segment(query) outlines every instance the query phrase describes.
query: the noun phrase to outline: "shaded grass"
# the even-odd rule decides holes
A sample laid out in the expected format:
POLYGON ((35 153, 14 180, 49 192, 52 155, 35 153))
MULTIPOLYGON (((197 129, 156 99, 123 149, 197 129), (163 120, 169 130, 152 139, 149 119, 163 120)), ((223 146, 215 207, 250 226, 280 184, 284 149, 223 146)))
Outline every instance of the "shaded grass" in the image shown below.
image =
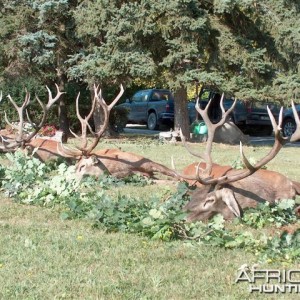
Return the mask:
MULTIPOLYGON (((228 250, 210 246, 199 245, 193 246, 189 243, 178 241, 166 243, 147 239, 140 236, 120 233, 108 233, 91 227, 85 220, 63 221, 59 218, 60 210, 16 204, 2 196, 0 203, 0 272, 0 299, 264 299, 267 295, 249 294, 247 283, 234 284, 238 268, 243 264, 251 265, 258 260, 254 255, 247 253, 242 249, 228 250)), ((99 148, 120 146, 122 150, 134 152, 170 166, 170 156, 173 154, 178 170, 194 160, 181 145, 159 144, 154 140, 131 141, 123 140, 118 144, 114 141, 101 142, 99 148)), ((298 149, 284 148, 276 158, 268 165, 268 169, 279 171, 300 182, 299 162, 297 158, 298 149)), ((128 186, 118 187, 109 191, 112 195, 119 193, 139 197, 140 201, 146 200, 154 193, 162 194, 172 188, 152 185, 144 187, 128 186)), ((237 146, 215 145, 213 155, 217 163, 230 164, 239 155, 237 146)), ((256 148, 252 147, 245 147, 246 155, 258 158, 268 152, 269 147, 256 148)), ((270 295, 269 299, 290 299, 290 295, 270 295)), ((271 269, 284 267, 279 264, 265 266, 271 269)), ((231 226, 241 232, 244 226, 231 226)), ((196 148, 204 150, 204 145, 197 145, 196 148)), ((299 263, 288 268, 300 268, 299 263)))

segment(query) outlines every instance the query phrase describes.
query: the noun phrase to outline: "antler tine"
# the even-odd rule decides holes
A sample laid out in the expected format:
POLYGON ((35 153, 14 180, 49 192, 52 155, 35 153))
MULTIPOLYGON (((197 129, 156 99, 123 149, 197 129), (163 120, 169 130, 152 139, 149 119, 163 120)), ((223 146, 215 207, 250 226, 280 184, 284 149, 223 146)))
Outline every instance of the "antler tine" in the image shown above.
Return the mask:
POLYGON ((208 127, 213 124, 210 120, 209 116, 208 115, 208 110, 211 104, 212 100, 212 99, 209 100, 205 108, 203 109, 200 108, 199 99, 199 97, 197 97, 196 103, 195 107, 197 111, 201 116, 203 120, 208 127))
MULTIPOLYGON (((17 128, 18 132, 16 136, 16 140, 17 144, 21 143, 23 139, 23 132, 24 114, 24 110, 28 105, 30 101, 30 93, 25 89, 26 92, 25 99, 21 106, 18 106, 15 101, 14 101, 10 95, 7 96, 17 111, 19 118, 19 123, 17 128)), ((5 117, 6 121, 8 121, 7 116, 5 117)), ((12 123, 8 122, 6 123, 10 124, 12 123)))
POLYGON ((199 103, 199 98, 198 96, 195 107, 197 111, 201 116, 203 120, 207 127, 208 133, 208 139, 206 145, 206 149, 204 153, 201 157, 206 163, 206 169, 204 173, 210 175, 212 168, 212 161, 211 156, 212 144, 215 132, 215 127, 213 123, 211 121, 208 115, 208 110, 211 104, 212 100, 211 98, 208 103, 204 109, 201 109, 199 103))
POLYGON ((33 126, 34 130, 33 132, 26 137, 26 139, 24 139, 24 142, 28 142, 29 141, 35 136, 45 123, 47 114, 51 106, 59 99, 61 95, 65 93, 60 91, 58 86, 59 85, 55 84, 57 91, 57 93, 54 99, 51 91, 47 85, 46 88, 48 92, 48 100, 47 104, 45 104, 41 101, 37 95, 35 95, 35 98, 38 102, 42 109, 43 113, 43 115, 38 125, 37 125, 33 123, 27 110, 26 111, 27 118, 31 125, 33 126))
POLYGON ((92 129, 88 122, 92 115, 93 115, 95 108, 96 101, 95 96, 94 96, 92 104, 92 107, 88 115, 84 118, 82 118, 81 114, 80 116, 79 105, 80 92, 79 92, 76 99, 76 114, 81 124, 81 129, 82 133, 81 137, 82 141, 82 145, 78 147, 77 148, 82 151, 85 151, 85 147, 86 148, 88 143, 87 138, 87 127, 91 133, 93 133, 92 129))
POLYGON ((48 102, 46 106, 46 110, 48 111, 51 106, 59 99, 62 94, 65 94, 65 92, 61 92, 59 89, 59 87, 56 83, 55 85, 57 90, 57 93, 55 97, 53 98, 51 90, 50 90, 47 85, 46 88, 48 92, 48 102))
POLYGON ((93 132, 94 139, 91 145, 88 148, 87 147, 85 152, 87 156, 97 145, 100 139, 106 130, 109 123, 109 108, 102 96, 101 90, 101 88, 99 93, 95 91, 95 98, 100 106, 103 110, 104 115, 104 119, 103 123, 100 128, 98 132, 93 132))
POLYGON ((300 139, 300 119, 295 106, 294 101, 290 101, 292 102, 292 108, 294 117, 296 124, 297 128, 296 126, 296 131, 294 132, 290 138, 291 143, 292 142, 296 141, 300 139))
POLYGON ((79 106, 80 91, 78 94, 76 98, 76 115, 81 124, 81 138, 70 129, 70 131, 74 136, 76 138, 81 139, 82 142, 80 146, 76 146, 76 149, 67 148, 61 144, 59 149, 60 153, 63 153, 68 156, 75 157, 79 156, 83 154, 86 154, 87 150, 88 141, 87 138, 87 128, 93 135, 95 134, 92 129, 88 122, 89 120, 92 116, 94 112, 96 104, 96 97, 99 92, 98 93, 99 87, 99 86, 94 85, 94 91, 95 93, 92 104, 92 107, 88 115, 83 118, 80 113, 79 106))
POLYGON ((225 112, 224 103, 224 94, 223 92, 221 99, 220 104, 222 112, 222 117, 220 121, 216 124, 216 127, 219 127, 223 125, 227 119, 229 115, 233 110, 235 107, 237 102, 237 98, 234 98, 234 101, 230 108, 226 111, 225 112))
POLYGON ((98 87, 94 86, 95 93, 95 97, 98 103, 102 109, 104 114, 104 120, 102 125, 98 132, 94 133, 94 139, 91 145, 85 150, 86 155, 90 154, 92 150, 96 147, 100 139, 104 133, 108 126, 109 122, 109 118, 110 112, 111 110, 121 97, 123 95, 124 91, 123 85, 121 83, 120 87, 120 91, 116 98, 112 101, 110 105, 107 105, 105 101, 102 96, 102 90, 100 89, 99 93, 98 91, 98 87))
MULTIPOLYGON (((44 125, 46 118, 47 113, 52 105, 59 99, 61 95, 65 93, 60 91, 58 86, 59 85, 55 84, 57 91, 57 93, 54 99, 51 91, 47 85, 46 88, 48 92, 48 100, 47 104, 45 104, 41 101, 37 95, 35 95, 36 100, 37 100, 41 107, 43 111, 43 116, 40 122, 37 126, 33 126, 36 127, 37 129, 37 131, 44 125)), ((29 122, 33 125, 33 122, 29 122)), ((28 119, 30 119, 29 117, 28 119)))
POLYGON ((13 128, 17 130, 18 130, 19 127, 15 125, 8 120, 7 114, 8 113, 4 112, 4 118, 7 124, 13 128))
POLYGON ((191 175, 191 176, 183 174, 176 169, 173 156, 171 156, 171 165, 173 170, 177 177, 183 179, 187 180, 191 180, 195 182, 199 182, 205 185, 209 184, 209 180, 212 178, 210 177, 203 178, 202 176, 205 170, 206 169, 201 168, 200 166, 201 162, 200 161, 196 167, 196 171, 195 175, 191 175), (201 172, 201 176, 200 174, 201 172))
POLYGON ((213 162, 212 161, 211 155, 212 149, 212 145, 216 129, 222 126, 225 122, 227 118, 234 108, 236 104, 237 100, 235 98, 234 102, 230 108, 226 111, 225 110, 223 102, 224 98, 224 94, 223 92, 220 103, 222 114, 221 120, 218 123, 214 124, 211 121, 208 115, 208 110, 212 101, 212 99, 210 99, 208 103, 204 109, 201 109, 199 103, 199 96, 197 99, 196 105, 196 109, 201 116, 207 127, 208 131, 208 139, 206 145, 206 149, 204 153, 204 154, 200 157, 204 159, 206 163, 206 167, 205 174, 209 175, 211 174, 212 166, 213 162))
MULTIPOLYGON (((79 108, 79 100, 80 92, 76 99, 76 114, 81 124, 82 133, 81 136, 82 141, 83 141, 81 146, 76 146, 77 150, 73 149, 69 149, 61 145, 60 148, 60 152, 64 152, 65 154, 70 156, 87 155, 96 147, 101 137, 105 131, 109 123, 109 114, 114 105, 115 105, 122 95, 124 91, 122 84, 121 89, 117 97, 113 101, 110 105, 107 105, 105 101, 102 96, 102 91, 99 86, 94 84, 94 96, 91 109, 88 115, 84 118, 80 115, 79 108), (98 132, 94 132, 88 122, 94 113, 97 102, 102 109, 104 114, 104 120, 102 126, 98 132), (94 139, 90 146, 88 146, 87 133, 87 127, 94 137, 94 139)), ((76 134, 71 131, 74 136, 78 138, 76 134)))
POLYGON ((82 151, 77 149, 74 149, 70 147, 65 147, 62 142, 61 139, 60 141, 57 145, 57 150, 60 155, 66 157, 79 157, 82 153, 82 151))
POLYGON ((46 85, 46 88, 48 92, 48 101, 46 105, 41 101, 37 95, 35 95, 35 98, 38 102, 42 109, 43 113, 42 117, 38 125, 36 125, 32 122, 30 117, 28 111, 26 110, 27 117, 29 122, 30 122, 34 129, 34 131, 27 136, 24 140, 25 143, 31 140, 38 132, 42 127, 44 124, 46 120, 47 114, 51 106, 59 99, 61 95, 65 93, 60 91, 58 86, 59 85, 55 84, 57 91, 57 93, 54 99, 51 90, 46 85))
POLYGON ((0 95, 0 103, 2 101, 2 97, 3 95, 1 90, 0 95))
POLYGON ((111 110, 119 100, 122 96, 124 92, 124 88, 122 84, 120 86, 120 91, 116 98, 112 101, 110 105, 108 105, 108 111, 110 112, 111 110))
MULTIPOLYGON (((1 150, 7 151, 11 151, 16 147, 20 145, 23 141, 23 132, 24 114, 24 110, 28 105, 30 101, 30 93, 25 89, 26 92, 25 99, 21 106, 18 106, 15 101, 14 101, 10 95, 7 96, 9 100, 13 105, 17 111, 19 118, 19 122, 18 126, 17 126, 13 124, 8 120, 7 114, 8 113, 4 112, 4 117, 7 124, 13 128, 15 128, 17 131, 16 139, 12 142, 7 144, 6 146, 3 142, 3 147, 1 147, 1 150)), ((1 99, 2 97, 2 92, 1 94, 1 99)))
POLYGON ((86 123, 88 123, 84 121, 87 121, 81 117, 79 110, 79 104, 80 92, 78 92, 78 94, 76 98, 76 113, 77 117, 81 124, 81 133, 82 133, 81 137, 82 143, 81 147, 86 147, 87 143, 87 139, 86 132, 87 127, 86 123))
POLYGON ((43 102, 39 99, 37 95, 35 97, 42 108, 43 112, 43 117, 39 125, 37 125, 32 121, 28 111, 26 108, 26 113, 27 119, 35 130, 36 130, 37 133, 41 127, 42 127, 45 120, 46 113, 45 112, 46 108, 44 103, 43 105, 43 102))
POLYGON ((217 179, 216 182, 218 184, 222 184, 237 181, 249 176, 261 168, 274 158, 288 140, 288 139, 282 137, 281 132, 281 124, 283 117, 283 108, 281 108, 279 115, 279 120, 278 125, 274 116, 268 106, 267 108, 268 113, 274 132, 275 140, 273 145, 269 153, 254 165, 252 165, 246 157, 243 150, 242 143, 240 143, 240 153, 242 160, 244 164, 247 169, 239 173, 225 178, 217 179))

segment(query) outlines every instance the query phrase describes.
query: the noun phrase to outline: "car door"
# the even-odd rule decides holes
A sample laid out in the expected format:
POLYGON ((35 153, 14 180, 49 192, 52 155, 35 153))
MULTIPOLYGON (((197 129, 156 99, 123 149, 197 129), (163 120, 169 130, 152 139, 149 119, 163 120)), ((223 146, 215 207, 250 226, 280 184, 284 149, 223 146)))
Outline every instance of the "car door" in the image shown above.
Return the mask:
POLYGON ((133 121, 137 123, 141 123, 146 122, 147 118, 147 113, 148 99, 149 91, 145 90, 144 90, 136 92, 131 99, 129 107, 129 115, 128 117, 130 121, 133 121))

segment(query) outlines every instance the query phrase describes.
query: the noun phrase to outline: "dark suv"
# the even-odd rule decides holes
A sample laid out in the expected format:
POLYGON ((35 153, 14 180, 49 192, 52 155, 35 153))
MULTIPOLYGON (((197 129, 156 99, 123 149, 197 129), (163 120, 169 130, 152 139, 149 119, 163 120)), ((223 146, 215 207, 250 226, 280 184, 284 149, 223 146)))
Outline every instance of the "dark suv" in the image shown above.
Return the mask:
POLYGON ((135 93, 130 99, 127 99, 125 103, 119 105, 119 107, 125 107, 128 111, 128 122, 132 123, 141 124, 146 124, 149 129, 153 130, 158 128, 159 124, 166 124, 174 122, 174 99, 172 94, 170 90, 164 89, 148 89, 146 90, 140 90, 135 93))
MULTIPOLYGON (((230 116, 230 118, 244 133, 251 134, 255 134, 257 133, 269 135, 272 134, 273 129, 271 123, 267 110, 268 105, 277 121, 279 113, 279 108, 276 104, 272 103, 254 102, 250 102, 238 100, 235 107, 230 116)), ((208 114, 213 123, 217 123, 220 119, 222 114, 220 106, 221 96, 219 93, 214 92, 205 89, 200 92, 200 107, 204 108, 207 104, 210 98, 212 101, 208 113, 208 114)), ((225 110, 228 110, 232 105, 234 101, 232 98, 225 98, 223 102, 225 110)))
MULTIPOLYGON (((138 91, 129 99, 127 99, 125 103, 118 105, 118 107, 125 107, 128 111, 128 123, 147 124, 147 127, 151 130, 158 129, 159 125, 163 124, 166 125, 173 126, 174 120, 174 99, 173 95, 170 90, 166 89, 147 89, 138 91)), ((189 114, 189 119, 190 123, 194 120, 196 116, 195 104, 196 103, 192 102, 187 103, 189 114)))

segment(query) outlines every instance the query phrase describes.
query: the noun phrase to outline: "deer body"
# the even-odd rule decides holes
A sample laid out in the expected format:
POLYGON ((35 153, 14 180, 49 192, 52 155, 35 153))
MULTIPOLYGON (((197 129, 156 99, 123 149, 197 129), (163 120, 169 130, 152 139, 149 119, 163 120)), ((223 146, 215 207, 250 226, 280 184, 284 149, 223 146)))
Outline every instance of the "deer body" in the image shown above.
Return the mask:
MULTIPOLYGON (((185 208, 189 213, 188 220, 191 221, 208 219, 218 213, 222 214, 225 219, 230 219, 236 216, 226 203, 233 196, 237 203, 241 213, 246 207, 254 207, 261 202, 268 202, 273 203, 278 200, 287 199, 294 199, 296 195, 300 195, 300 183, 290 180, 285 176, 277 172, 261 169, 251 175, 240 180, 228 183, 223 186, 225 193, 221 190, 213 190, 212 186, 206 185, 196 182, 197 188, 192 195, 191 200, 185 208)), ((245 170, 241 170, 233 169, 229 166, 221 166, 213 163, 211 177, 236 176, 245 170)), ((183 175, 195 175, 198 162, 190 165, 183 170, 183 175)), ((201 163, 199 167, 205 167, 205 163, 201 163)))
POLYGON ((221 120, 214 124, 209 118, 208 109, 211 103, 211 99, 203 110, 200 108, 198 99, 195 107, 198 112, 207 126, 208 133, 208 137, 205 150, 203 154, 198 153, 188 148, 183 136, 182 141, 189 152, 202 160, 198 163, 194 163, 186 167, 181 174, 175 172, 178 176, 197 186, 190 202, 184 208, 189 212, 188 221, 201 220, 206 220, 218 213, 222 214, 225 219, 241 216, 244 208, 256 206, 260 202, 273 202, 277 200, 295 198, 295 196, 300 194, 300 183, 292 181, 280 173, 262 169, 267 163, 273 159, 287 142, 292 142, 300 140, 300 119, 293 101, 292 104, 293 113, 296 125, 296 130, 289 138, 283 137, 281 132, 283 116, 283 108, 281 108, 277 123, 269 107, 267 109, 274 133, 274 143, 269 152, 255 164, 251 164, 244 154, 242 144, 240 144, 240 153, 245 169, 239 170, 235 170, 228 166, 221 166, 214 164, 211 155, 214 136, 217 129, 224 125, 226 120, 236 104, 236 99, 228 110, 225 110, 223 103, 224 94, 223 93, 220 103, 222 114, 221 120))
POLYGON ((51 160, 56 160, 59 158, 64 158, 68 160, 71 158, 68 158, 58 151, 58 148, 59 144, 56 140, 40 138, 36 138, 34 139, 33 139, 29 142, 25 144, 25 152, 26 150, 28 154, 33 154, 33 156, 44 162, 51 160))
POLYGON ((15 137, 15 135, 12 130, 8 129, 1 129, 0 132, 0 136, 6 140, 13 140, 15 137))
POLYGON ((122 151, 117 149, 100 149, 102 150, 95 151, 90 154, 89 157, 81 157, 81 158, 76 165, 76 173, 80 179, 85 175, 88 175, 98 177, 105 173, 113 175, 120 178, 128 176, 133 174, 138 173, 145 176, 154 177, 154 173, 157 172, 169 176, 174 177, 175 175, 174 171, 160 164, 136 154, 122 151))

